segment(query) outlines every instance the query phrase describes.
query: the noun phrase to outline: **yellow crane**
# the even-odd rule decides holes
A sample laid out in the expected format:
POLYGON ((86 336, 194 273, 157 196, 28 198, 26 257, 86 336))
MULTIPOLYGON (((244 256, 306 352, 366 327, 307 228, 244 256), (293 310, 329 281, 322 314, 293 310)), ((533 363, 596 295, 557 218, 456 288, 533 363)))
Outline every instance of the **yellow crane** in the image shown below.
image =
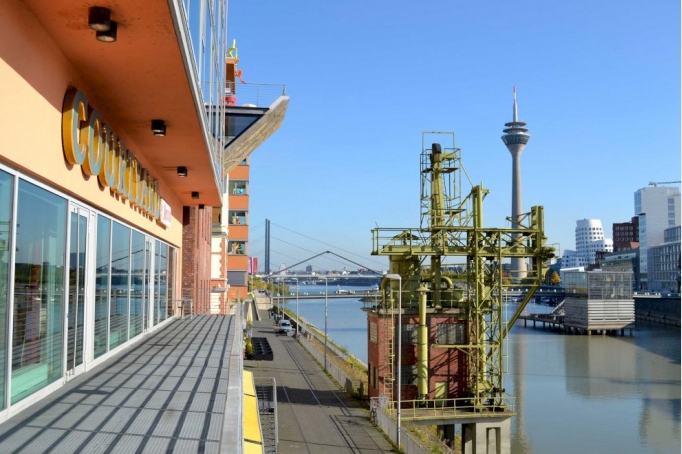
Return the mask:
POLYGON ((681 181, 677 181, 661 182, 655 182, 651 181, 653 182, 649 182, 649 185, 656 187, 659 185, 670 184, 677 184, 681 183, 681 181))

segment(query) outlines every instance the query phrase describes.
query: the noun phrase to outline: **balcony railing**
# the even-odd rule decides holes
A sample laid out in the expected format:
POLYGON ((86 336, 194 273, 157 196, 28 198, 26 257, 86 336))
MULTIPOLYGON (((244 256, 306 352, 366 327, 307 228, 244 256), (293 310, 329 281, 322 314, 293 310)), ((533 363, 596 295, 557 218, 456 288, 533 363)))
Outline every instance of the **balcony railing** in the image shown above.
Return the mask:
POLYGON ((286 85, 282 84, 246 83, 237 82, 233 84, 228 82, 225 92, 225 101, 227 106, 236 106, 265 108, 269 107, 280 97, 286 95, 286 85))

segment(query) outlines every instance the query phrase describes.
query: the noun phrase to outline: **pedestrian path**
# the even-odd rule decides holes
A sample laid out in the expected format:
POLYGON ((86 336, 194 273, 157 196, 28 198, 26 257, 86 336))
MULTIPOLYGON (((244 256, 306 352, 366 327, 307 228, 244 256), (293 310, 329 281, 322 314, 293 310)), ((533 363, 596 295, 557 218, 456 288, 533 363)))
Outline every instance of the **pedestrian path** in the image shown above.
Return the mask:
POLYGON ((223 426, 238 424, 233 407, 227 410, 228 378, 232 380, 229 357, 235 334, 242 330, 234 326, 235 318, 231 316, 197 316, 192 319, 176 320, 92 370, 79 376, 57 391, 0 426, 0 453, 168 453, 221 453, 221 438, 225 437, 223 426))
POLYGON ((267 312, 261 312, 263 320, 254 322, 252 329, 252 337, 266 337, 273 351, 273 361, 244 361, 244 370, 253 371, 255 381, 275 379, 277 394, 277 412, 279 439, 278 452, 282 454, 306 452, 311 453, 374 453, 391 452, 391 445, 368 420, 368 413, 334 384, 321 368, 293 337, 274 334, 273 321, 268 319, 267 312))

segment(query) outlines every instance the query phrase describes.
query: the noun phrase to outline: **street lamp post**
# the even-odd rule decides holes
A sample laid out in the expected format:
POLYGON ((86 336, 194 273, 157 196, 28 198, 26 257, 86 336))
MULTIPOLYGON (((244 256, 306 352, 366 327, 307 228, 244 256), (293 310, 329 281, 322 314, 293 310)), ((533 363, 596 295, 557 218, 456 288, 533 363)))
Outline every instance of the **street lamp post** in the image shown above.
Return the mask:
POLYGON ((276 318, 281 321, 284 314, 282 311, 282 295, 280 292, 281 287, 282 289, 281 279, 277 279, 277 313, 280 315, 276 318))
POLYGON ((401 392, 402 360, 401 356, 402 344, 402 320, 401 316, 402 312, 402 308, 401 304, 402 298, 402 277, 398 274, 388 274, 384 276, 388 279, 396 280, 399 282, 398 297, 398 341, 397 368, 398 372, 397 383, 396 411, 397 425, 396 442, 399 449, 401 445, 401 392))
POLYGON ((325 373, 327 370, 327 339, 328 335, 327 333, 328 321, 327 323, 328 315, 328 279, 326 275, 325 276, 325 329, 324 362, 324 367, 325 373))
POLYGON ((296 281, 296 338, 298 338, 299 328, 300 330, 299 315, 299 289, 298 278, 291 278, 296 281))

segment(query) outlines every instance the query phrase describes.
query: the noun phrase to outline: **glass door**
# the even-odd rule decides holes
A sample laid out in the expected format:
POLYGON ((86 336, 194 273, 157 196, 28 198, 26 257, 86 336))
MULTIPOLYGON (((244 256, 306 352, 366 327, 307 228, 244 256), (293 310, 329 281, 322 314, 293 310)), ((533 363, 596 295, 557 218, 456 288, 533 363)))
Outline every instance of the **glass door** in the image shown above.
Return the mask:
POLYGON ((143 306, 144 310, 144 315, 143 324, 145 332, 152 326, 150 323, 153 305, 152 303, 154 299, 152 290, 150 277, 153 270, 152 259, 152 237, 145 237, 144 256, 144 293, 145 297, 143 306))
POLYGON ((67 325, 67 334, 66 363, 67 376, 77 374, 83 370, 84 356, 86 312, 90 312, 87 307, 88 304, 92 305, 92 300, 87 293, 90 286, 91 267, 89 261, 90 219, 90 211, 82 207, 73 204, 70 208, 69 233, 69 256, 67 313, 66 317, 67 325))

